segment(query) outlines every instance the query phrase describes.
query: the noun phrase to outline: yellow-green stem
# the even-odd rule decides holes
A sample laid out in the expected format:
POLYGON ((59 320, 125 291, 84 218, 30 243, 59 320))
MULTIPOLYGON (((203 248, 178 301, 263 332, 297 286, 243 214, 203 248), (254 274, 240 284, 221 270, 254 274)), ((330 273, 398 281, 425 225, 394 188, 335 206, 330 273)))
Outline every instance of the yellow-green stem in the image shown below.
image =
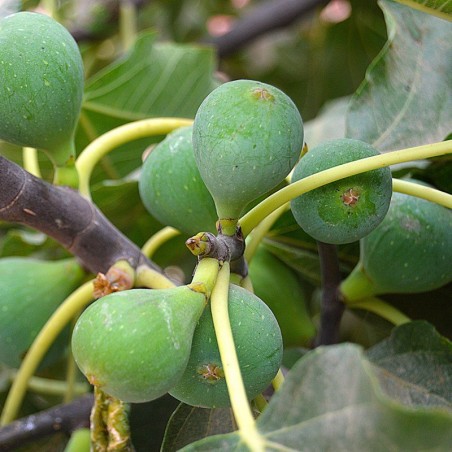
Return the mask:
POLYGON ((38 153, 37 149, 29 147, 24 147, 22 152, 23 158, 23 166, 26 171, 39 178, 42 177, 39 165, 38 158, 38 153))
POLYGON ((91 441, 90 434, 90 430, 87 428, 81 428, 72 432, 71 437, 66 446, 63 452, 90 452, 91 441))
POLYGON ((249 240, 247 241, 244 256, 249 265, 259 245, 265 236, 277 220, 284 212, 290 208, 289 202, 287 203, 277 209, 268 216, 254 229, 252 234, 249 236, 249 240))
POLYGON ((120 0, 120 18, 119 22, 121 39, 123 50, 126 51, 130 49, 134 45, 137 35, 137 8, 132 1, 128 1, 120 0))
POLYGON ((141 265, 136 270, 135 283, 135 287, 144 287, 154 289, 163 289, 168 288, 175 287, 175 284, 168 278, 162 274, 155 270, 145 265, 141 265))
POLYGON ((5 425, 12 421, 16 416, 26 391, 29 379, 34 373, 46 353, 58 335, 70 321, 76 315, 92 301, 93 281, 88 281, 77 289, 68 297, 64 301, 56 310, 38 334, 24 359, 6 399, 0 421, 0 425, 5 425))
POLYGON ((254 398, 253 401, 254 404, 257 410, 261 413, 265 410, 268 404, 267 400, 265 398, 262 394, 260 394, 254 398))
POLYGON ((275 391, 279 390, 282 386, 284 382, 285 379, 281 369, 279 369, 277 374, 273 380, 272 381, 272 385, 275 391))
MULTIPOLYGON (((40 377, 32 376, 28 382, 27 389, 33 392, 46 395, 64 396, 67 392, 68 388, 68 385, 66 381, 56 380, 40 377)), ((75 383, 73 387, 73 393, 78 395, 86 393, 90 390, 90 385, 86 383, 75 383)), ((18 372, 16 371, 11 371, 10 380, 14 382, 18 372)))
POLYGON ((205 258, 199 261, 194 274, 190 285, 196 290, 201 291, 205 293, 207 298, 209 298, 216 283, 218 274, 219 274, 220 265, 218 260, 213 258, 205 258), (200 286, 200 289, 196 288, 200 286))
POLYGON ((180 234, 180 231, 172 227, 168 226, 162 229, 156 233, 151 237, 146 242, 141 249, 144 255, 148 257, 148 258, 152 258, 155 252, 165 243, 174 237, 180 234))
POLYGON ((394 307, 379 298, 373 297, 361 300, 349 303, 345 300, 347 307, 351 309, 360 309, 375 313, 376 314, 393 324, 397 326, 407 323, 411 321, 411 319, 394 307))
POLYGON ((397 192, 421 198, 438 204, 450 209, 452 209, 452 195, 441 191, 431 187, 426 186, 416 183, 397 179, 393 179, 393 190, 397 192))
POLYGON ((231 405, 240 434, 244 443, 253 451, 265 451, 264 441, 258 432, 246 393, 240 369, 232 333, 228 310, 228 298, 230 275, 230 269, 229 262, 224 262, 223 266, 219 272, 216 284, 212 293, 211 302, 211 307, 212 315, 215 331, 228 389, 231 405))
POLYGON ((309 191, 337 180, 365 172, 399 163, 407 162, 415 160, 424 159, 447 154, 452 152, 452 140, 416 147, 386 153, 337 166, 320 172, 307 177, 285 187, 267 198, 252 209, 239 220, 245 238, 260 222, 274 211, 291 200, 309 191))
POLYGON ((114 129, 102 135, 88 145, 80 154, 76 161, 76 166, 80 175, 79 186, 80 193, 90 199, 90 191, 89 184, 91 175, 94 168, 100 159, 119 146, 134 140, 141 138, 166 134, 180 127, 191 125, 193 121, 189 119, 179 118, 150 118, 129 123, 114 129))

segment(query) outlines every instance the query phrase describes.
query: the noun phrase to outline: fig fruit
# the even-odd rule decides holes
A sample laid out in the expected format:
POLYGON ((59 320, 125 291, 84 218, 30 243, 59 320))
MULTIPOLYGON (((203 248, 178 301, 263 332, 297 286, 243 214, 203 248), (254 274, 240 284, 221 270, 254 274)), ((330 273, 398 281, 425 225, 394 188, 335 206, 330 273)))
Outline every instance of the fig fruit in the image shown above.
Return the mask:
MULTIPOLYGON (((13 368, 19 367, 23 358, 37 335, 54 311, 61 303, 81 282, 84 272, 73 258, 56 261, 45 261, 24 257, 5 257, 0 260, 0 363, 13 368)), ((68 329, 59 337, 50 349, 43 361, 41 367, 54 363, 63 353, 69 342, 68 329)))
MULTIPOLYGON (((229 296, 229 313, 233 335, 243 379, 248 398, 251 400, 264 390, 275 376, 281 364, 283 347, 281 332, 275 317, 271 311, 261 299, 244 289, 234 285, 230 285, 229 296)), ((180 380, 169 392, 175 398, 190 405, 205 407, 225 407, 230 405, 228 392, 209 305, 200 318, 194 334, 189 362, 180 380)))
POLYGON ((249 275, 252 281, 254 292, 272 311, 276 318, 281 329, 283 340, 285 347, 298 346, 307 346, 315 334, 315 327, 307 311, 307 296, 294 271, 273 254, 260 245, 249 266, 249 275))
MULTIPOLYGON (((357 241, 371 232, 384 219, 389 207, 392 190, 392 181, 390 168, 381 168, 342 179, 310 191, 292 200, 291 209, 297 222, 303 230, 317 240, 325 243, 336 244, 343 244, 357 241)), ((304 155, 295 168, 291 182, 295 182, 326 169, 364 158, 378 155, 378 151, 368 144, 359 140, 349 139, 336 139, 321 144, 310 150, 304 155)))
POLYGON ((360 261, 352 272, 340 286, 345 298, 350 301, 386 293, 415 293, 433 290, 452 281, 452 211, 440 205, 416 197, 394 192, 388 213, 380 225, 360 242, 360 261))
POLYGON ((219 219, 237 219, 248 203, 272 189, 286 177, 299 159, 303 144, 303 126, 301 117, 297 108, 290 98, 280 90, 272 86, 252 80, 238 80, 223 84, 209 94, 198 109, 193 126, 193 142, 196 162, 201 175, 215 202, 219 219))
POLYGON ((90 383, 100 388, 106 393, 125 402, 144 402, 153 400, 161 396, 177 383, 182 376, 189 358, 193 334, 196 324, 204 309, 206 302, 204 294, 195 290, 188 285, 174 288, 160 290, 142 289, 134 289, 110 294, 97 300, 84 311, 77 322, 73 331, 72 344, 73 355, 79 367, 90 383))
POLYGON ((195 161, 192 140, 192 126, 176 130, 155 147, 143 163, 139 181, 139 190, 142 201, 148 211, 159 221, 167 226, 171 226, 190 236, 202 231, 216 232, 216 223, 217 217, 214 202, 201 177, 195 161))
POLYGON ((0 86, 0 138, 17 145, 33 147, 45 150, 56 166, 63 166, 75 157, 74 136, 82 101, 84 78, 82 59, 77 45, 69 32, 60 24, 48 16, 31 12, 19 12, 3 18, 0 22, 0 74, 2 82, 0 86))

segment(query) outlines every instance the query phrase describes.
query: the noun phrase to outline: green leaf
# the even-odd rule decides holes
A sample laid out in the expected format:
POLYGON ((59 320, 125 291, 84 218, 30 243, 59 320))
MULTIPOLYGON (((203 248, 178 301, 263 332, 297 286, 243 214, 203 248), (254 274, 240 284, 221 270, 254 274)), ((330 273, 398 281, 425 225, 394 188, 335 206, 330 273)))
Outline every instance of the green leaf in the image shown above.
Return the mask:
POLYGON ((423 12, 434 15, 441 18, 448 20, 452 20, 452 3, 448 0, 395 0, 401 3, 423 12))
MULTIPOLYGON (((289 373, 281 390, 275 394, 267 408, 256 423, 266 446, 266 450, 302 450, 307 452, 328 450, 381 452, 390 450, 403 451, 433 450, 440 451, 450 450, 452 443, 452 414, 438 409, 408 408, 383 395, 372 367, 365 358, 361 348, 352 344, 343 344, 336 346, 320 347, 304 356, 289 373)), ((222 450, 248 450, 237 433, 203 439, 186 447, 183 451, 222 450)))
POLYGON ((232 412, 230 408, 221 408, 211 409, 195 407, 181 403, 175 411, 168 422, 161 451, 166 452, 178 450, 187 445, 195 441, 209 436, 233 432, 236 428, 232 412))
POLYGON ((320 144, 325 141, 338 138, 343 138, 345 135, 345 120, 349 102, 351 98, 347 96, 328 102, 322 109, 315 119, 307 122, 304 127, 305 137, 305 141, 310 149, 320 144))
POLYGON ((114 63, 99 73, 87 82, 83 107, 85 111, 94 111, 110 117, 129 121, 159 116, 193 117, 200 103, 216 85, 212 77, 215 63, 212 50, 206 47, 156 42, 156 33, 148 32, 141 35, 130 53, 123 59, 114 63))
MULTIPOLYGON (((99 135, 129 122, 141 119, 155 117, 182 117, 193 118, 199 106, 204 99, 218 84, 213 75, 216 64, 213 49, 196 45, 188 45, 158 42, 155 32, 144 32, 138 38, 130 52, 100 71, 86 82, 85 95, 79 125, 76 136, 77 149, 80 151, 99 135)), ((98 165, 92 179, 95 182, 104 178, 123 177, 141 164, 141 154, 151 144, 159 141, 164 137, 155 137, 137 140, 120 147, 103 159, 104 168, 98 165)))
POLYGON ((452 343, 438 333, 432 325, 424 321, 416 321, 401 326, 395 329, 389 338, 368 350, 367 357, 380 369, 379 376, 380 384, 387 394, 405 404, 414 406, 418 405, 446 407, 452 410, 452 343))
POLYGON ((452 46, 450 46, 450 23, 438 18, 386 0, 381 0, 380 4, 384 12, 388 30, 388 40, 384 48, 368 69, 365 80, 352 98, 347 118, 347 136, 365 141, 374 145, 380 152, 440 141, 450 132, 450 111, 452 111, 452 96, 450 88, 452 84, 452 46))

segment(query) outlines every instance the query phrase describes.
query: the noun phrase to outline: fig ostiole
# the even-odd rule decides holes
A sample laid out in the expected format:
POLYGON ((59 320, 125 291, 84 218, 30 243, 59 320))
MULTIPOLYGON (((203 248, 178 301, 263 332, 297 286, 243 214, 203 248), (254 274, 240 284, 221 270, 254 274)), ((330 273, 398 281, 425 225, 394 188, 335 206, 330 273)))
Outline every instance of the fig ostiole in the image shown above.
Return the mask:
MULTIPOLYGON (((277 320, 268 306, 254 294, 238 286, 231 284, 229 290, 229 311, 230 321, 239 363, 247 396, 251 400, 267 388, 277 373, 281 364, 283 347, 281 332, 277 320)), ((174 397, 181 401, 190 405, 213 408, 230 406, 230 401, 214 327, 210 305, 208 305, 199 320, 194 333, 192 347, 187 367, 179 381, 169 392, 174 397)))
MULTIPOLYGON (((320 242, 333 244, 344 244, 357 241, 367 235, 381 223, 388 210, 392 192, 392 180, 390 168, 381 168, 375 170, 338 180, 308 192, 296 198, 291 201, 291 209, 296 221, 304 231, 320 242)), ((293 172, 292 183, 324 170, 343 164, 379 154, 372 146, 359 140, 343 138, 325 142, 311 149, 300 159, 293 172)))

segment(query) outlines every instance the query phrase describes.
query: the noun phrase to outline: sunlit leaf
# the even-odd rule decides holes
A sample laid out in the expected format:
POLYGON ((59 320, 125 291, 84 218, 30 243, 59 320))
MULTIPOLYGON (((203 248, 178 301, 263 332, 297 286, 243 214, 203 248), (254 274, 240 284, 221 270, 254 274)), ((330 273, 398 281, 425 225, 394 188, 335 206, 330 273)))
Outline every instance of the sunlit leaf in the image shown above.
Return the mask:
POLYGON ((441 19, 393 2, 382 0, 380 4, 385 14, 388 31, 388 41, 379 55, 368 69, 365 80, 352 99, 347 119, 347 136, 365 141, 374 145, 380 151, 394 150, 443 140, 450 131, 450 113, 452 109, 452 65, 451 24, 441 19))

